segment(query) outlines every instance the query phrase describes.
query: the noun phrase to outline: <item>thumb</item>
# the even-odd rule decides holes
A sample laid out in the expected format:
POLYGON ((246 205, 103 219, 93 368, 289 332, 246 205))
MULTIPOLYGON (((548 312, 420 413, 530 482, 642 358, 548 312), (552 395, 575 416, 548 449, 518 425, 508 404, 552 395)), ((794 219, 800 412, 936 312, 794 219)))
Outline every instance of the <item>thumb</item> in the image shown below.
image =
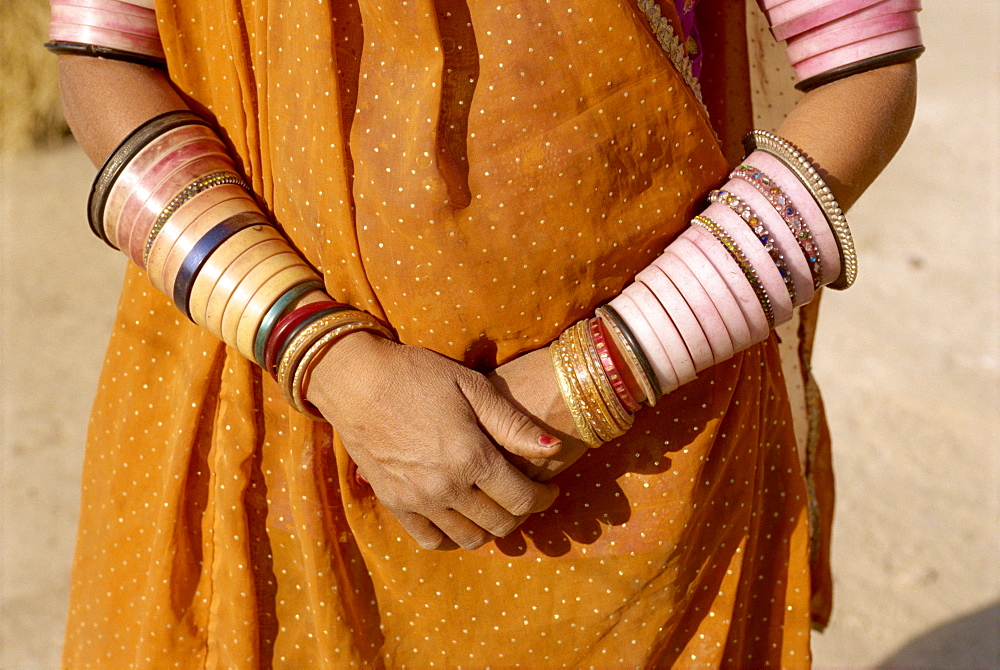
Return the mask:
POLYGON ((480 378, 463 390, 480 424, 493 441, 511 453, 530 459, 535 458, 549 458, 559 452, 562 444, 560 439, 541 428, 527 415, 508 400, 486 378, 480 378))

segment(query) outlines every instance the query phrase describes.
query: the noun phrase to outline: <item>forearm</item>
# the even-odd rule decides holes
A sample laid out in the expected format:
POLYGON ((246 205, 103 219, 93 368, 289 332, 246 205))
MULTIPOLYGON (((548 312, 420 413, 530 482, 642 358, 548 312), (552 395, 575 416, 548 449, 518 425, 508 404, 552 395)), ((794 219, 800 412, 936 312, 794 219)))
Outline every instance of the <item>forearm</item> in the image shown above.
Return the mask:
POLYGON ((815 162, 840 204, 845 210, 852 206, 893 157, 904 141, 913 118, 916 100, 916 66, 913 61, 854 75, 818 88, 805 95, 780 126, 778 133, 803 149, 815 162))

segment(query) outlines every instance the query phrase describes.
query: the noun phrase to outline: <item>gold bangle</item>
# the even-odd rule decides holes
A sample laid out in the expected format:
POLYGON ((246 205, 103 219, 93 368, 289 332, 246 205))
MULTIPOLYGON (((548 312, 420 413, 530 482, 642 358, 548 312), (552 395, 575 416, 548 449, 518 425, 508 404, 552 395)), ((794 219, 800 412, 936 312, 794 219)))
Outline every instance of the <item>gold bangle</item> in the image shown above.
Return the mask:
POLYGON ((849 288, 856 280, 858 268, 858 258, 852 235, 844 214, 833 194, 814 165, 798 147, 778 135, 762 130, 753 130, 744 137, 743 142, 748 154, 755 150, 760 150, 772 155, 788 167, 806 188, 823 211, 832 230, 840 253, 841 269, 839 277, 829 284, 830 288, 841 290, 849 288))
POLYGON ((583 415, 588 418, 595 433, 605 442, 620 436, 624 432, 618 425, 609 409, 602 398, 598 385, 589 368, 586 361, 587 356, 577 335, 577 330, 575 325, 566 330, 568 348, 571 353, 574 376, 571 376, 571 383, 575 379, 583 401, 583 415))
POLYGON ((600 447, 603 443, 592 430, 588 422, 583 416, 578 399, 575 394, 569 381, 569 376, 564 363, 561 340, 557 340, 549 346, 551 357, 559 388, 565 404, 570 413, 574 424, 583 441, 592 447, 600 447))
POLYGON ((218 281, 233 262, 248 249, 263 242, 283 239, 278 231, 271 225, 260 225, 246 228, 236 233, 215 249, 194 279, 189 300, 189 311, 195 323, 207 328, 206 314, 210 298, 218 281))
POLYGON ((611 416, 618 428, 623 433, 629 429, 634 421, 634 417, 622 404, 609 380, 600 361, 590 333, 589 319, 584 319, 574 326, 580 346, 583 351, 585 360, 590 376, 594 381, 605 407, 609 410, 611 416))

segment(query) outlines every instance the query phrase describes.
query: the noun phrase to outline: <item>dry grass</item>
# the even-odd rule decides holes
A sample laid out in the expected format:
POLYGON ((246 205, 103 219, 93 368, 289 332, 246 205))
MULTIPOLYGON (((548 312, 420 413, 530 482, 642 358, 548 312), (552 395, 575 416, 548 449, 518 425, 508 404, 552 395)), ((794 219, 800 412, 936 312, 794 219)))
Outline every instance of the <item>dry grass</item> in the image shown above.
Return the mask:
POLYGON ((46 51, 42 46, 47 39, 49 12, 47 0, 0 0, 0 154, 17 152, 33 146, 55 142, 67 133, 59 98, 56 57, 46 51))

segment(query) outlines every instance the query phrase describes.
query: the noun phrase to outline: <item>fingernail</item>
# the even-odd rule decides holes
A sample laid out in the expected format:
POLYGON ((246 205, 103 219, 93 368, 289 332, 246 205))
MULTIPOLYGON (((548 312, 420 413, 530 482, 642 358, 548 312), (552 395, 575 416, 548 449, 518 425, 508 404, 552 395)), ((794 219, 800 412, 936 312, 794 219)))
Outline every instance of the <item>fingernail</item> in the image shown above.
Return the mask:
POLYGON ((361 475, 360 471, 356 471, 355 476, 356 482, 360 485, 364 486, 370 483, 361 475))
POLYGON ((561 440, 554 436, 544 432, 539 435, 539 436, 537 441, 539 445, 548 448, 552 448, 560 444, 561 444, 561 440))

